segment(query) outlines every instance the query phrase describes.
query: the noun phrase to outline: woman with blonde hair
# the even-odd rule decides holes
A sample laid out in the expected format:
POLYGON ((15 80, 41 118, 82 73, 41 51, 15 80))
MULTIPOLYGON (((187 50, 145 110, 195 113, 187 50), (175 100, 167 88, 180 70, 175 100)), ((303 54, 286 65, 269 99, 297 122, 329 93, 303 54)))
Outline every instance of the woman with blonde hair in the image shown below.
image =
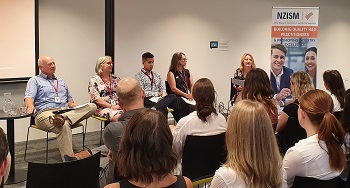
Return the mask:
POLYGON ((329 180, 337 177, 346 166, 345 155, 342 146, 344 143, 344 138, 345 134, 341 124, 333 114, 333 102, 329 94, 324 91, 316 89, 317 90, 311 90, 304 94, 299 100, 298 119, 301 126, 306 130, 307 138, 299 141, 295 146, 289 148, 284 157, 283 164, 287 174, 287 181, 289 186, 292 186, 296 176, 316 178, 322 180, 329 180))
POLYGON ((243 100, 235 105, 228 120, 226 136, 227 154, 227 160, 224 165, 217 170, 212 181, 211 188, 248 187, 248 188, 259 187, 267 187, 272 188, 287 187, 284 169, 282 167, 282 159, 280 155, 269 116, 266 111, 264 106, 259 102, 248 100, 243 100))
MULTIPOLYGON (((249 53, 244 53, 241 58, 240 66, 239 67, 236 71, 233 77, 235 79, 244 80, 247 74, 251 69, 255 69, 256 67, 255 62, 253 56, 249 53)), ((231 88, 230 97, 231 103, 234 103, 236 99, 239 94, 243 89, 243 86, 236 85, 231 82, 231 88)))
POLYGON ((90 97, 90 102, 97 104, 97 109, 95 114, 100 117, 104 117, 110 121, 117 121, 120 114, 122 110, 118 103, 118 97, 116 93, 116 89, 119 82, 120 78, 112 74, 113 66, 112 58, 109 56, 103 56, 98 58, 96 62, 95 69, 96 75, 91 78, 89 83, 88 90, 90 97))
POLYGON ((300 125, 298 121, 298 114, 299 102, 298 100, 302 95, 311 90, 315 90, 314 89, 313 81, 307 72, 299 71, 292 74, 290 80, 291 89, 293 102, 285 106, 279 117, 278 122, 276 129, 276 134, 281 134, 282 132, 282 139, 279 140, 283 148, 281 148, 283 152, 285 152, 296 143, 300 140, 306 138, 306 133, 304 129, 300 125), (287 126, 291 126, 286 129, 284 128, 287 126), (286 138, 285 141, 283 138, 286 138))

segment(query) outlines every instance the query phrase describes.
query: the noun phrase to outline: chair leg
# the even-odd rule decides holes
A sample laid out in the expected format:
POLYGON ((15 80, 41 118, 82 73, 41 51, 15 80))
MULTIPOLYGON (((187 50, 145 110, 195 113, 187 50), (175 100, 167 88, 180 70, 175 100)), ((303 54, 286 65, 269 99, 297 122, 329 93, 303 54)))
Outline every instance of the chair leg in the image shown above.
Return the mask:
POLYGON ((100 121, 100 147, 102 144, 102 137, 103 125, 103 121, 100 121))
POLYGON ((47 135, 46 142, 46 163, 48 163, 48 147, 49 137, 49 133, 47 130, 46 135, 47 135))
POLYGON ((83 146, 83 150, 82 148, 83 152, 85 148, 85 133, 84 124, 82 127, 82 132, 83 136, 82 140, 83 138, 83 145, 82 143, 83 146))
POLYGON ((24 159, 26 162, 26 155, 28 142, 29 135, 30 127, 29 125, 27 132, 26 144, 25 149, 24 159))

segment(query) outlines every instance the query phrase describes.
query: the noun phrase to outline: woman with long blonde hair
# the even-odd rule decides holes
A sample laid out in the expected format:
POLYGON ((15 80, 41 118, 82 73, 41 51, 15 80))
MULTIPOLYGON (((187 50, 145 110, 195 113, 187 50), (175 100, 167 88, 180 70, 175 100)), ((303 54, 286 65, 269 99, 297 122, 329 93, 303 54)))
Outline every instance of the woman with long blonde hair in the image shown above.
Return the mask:
POLYGON ((258 102, 249 100, 243 100, 235 105, 228 120, 226 136, 227 154, 227 160, 225 164, 217 170, 212 181, 211 188, 246 187, 250 188, 261 187, 273 188, 282 187, 287 187, 285 173, 284 169, 282 167, 282 159, 280 155, 269 116, 262 104, 258 102))
MULTIPOLYGON (((254 59, 251 53, 244 53, 241 58, 240 65, 236 70, 233 77, 234 79, 245 80, 245 78, 247 74, 251 69, 255 69, 256 67, 254 59)), ((231 103, 234 103, 236 99, 239 94, 243 89, 243 86, 236 85, 231 82, 231 88, 230 97, 231 103)))
POLYGON ((290 85, 292 93, 293 99, 292 97, 293 102, 285 106, 279 117, 278 122, 276 129, 276 135, 282 132, 282 136, 286 140, 281 139, 280 141, 283 148, 281 148, 284 153, 291 147, 300 140, 306 138, 306 131, 302 128, 297 120, 298 118, 298 114, 297 112, 299 107, 299 103, 298 99, 304 94, 309 91, 314 89, 313 81, 307 72, 299 71, 292 74, 290 80, 290 85), (284 128, 287 127, 287 129, 284 128))

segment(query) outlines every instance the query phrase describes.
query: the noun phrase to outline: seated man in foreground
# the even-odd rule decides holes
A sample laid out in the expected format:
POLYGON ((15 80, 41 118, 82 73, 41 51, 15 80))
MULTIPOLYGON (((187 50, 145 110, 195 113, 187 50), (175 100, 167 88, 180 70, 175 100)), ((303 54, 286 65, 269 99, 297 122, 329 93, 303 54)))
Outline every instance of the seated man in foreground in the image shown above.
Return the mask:
POLYGON ((25 93, 25 104, 27 109, 27 113, 32 114, 35 118, 35 123, 41 130, 53 132, 57 135, 57 140, 62 159, 64 155, 73 154, 72 137, 71 125, 78 123, 94 114, 96 110, 96 105, 91 103, 86 104, 80 107, 61 114, 54 114, 55 111, 63 109, 73 108, 77 106, 74 101, 68 89, 67 85, 62 78, 55 76, 56 65, 54 60, 52 57, 42 56, 38 60, 38 66, 41 72, 39 75, 33 77, 28 81, 25 93))
POLYGON ((124 113, 120 115, 117 122, 112 122, 105 127, 104 134, 104 141, 105 145, 95 148, 90 151, 85 151, 70 155, 65 158, 72 160, 76 160, 86 158, 100 151, 104 155, 108 154, 109 160, 107 169, 105 166, 101 166, 105 171, 104 177, 100 177, 100 188, 106 185, 120 180, 117 174, 114 176, 114 169, 115 165, 111 158, 115 158, 119 148, 119 141, 127 123, 132 117, 136 113, 140 110, 144 108, 144 91, 139 83, 136 79, 129 77, 121 79, 117 87, 118 103, 124 111, 124 113))

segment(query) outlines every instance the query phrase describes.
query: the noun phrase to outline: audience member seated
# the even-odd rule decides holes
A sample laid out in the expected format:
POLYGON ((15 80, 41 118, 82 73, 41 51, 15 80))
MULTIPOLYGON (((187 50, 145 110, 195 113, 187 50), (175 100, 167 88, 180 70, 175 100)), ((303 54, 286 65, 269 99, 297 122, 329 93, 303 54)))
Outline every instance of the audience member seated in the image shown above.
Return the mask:
POLYGON ((333 112, 340 111, 342 111, 344 107, 344 102, 345 88, 341 74, 336 70, 328 70, 323 73, 323 79, 325 88, 330 92, 334 105, 334 107, 333 112))
MULTIPOLYGON (((256 68, 253 56, 249 53, 244 53, 241 58, 240 66, 236 71, 234 74, 233 78, 235 79, 244 80, 247 74, 251 69, 255 69, 256 68)), ((233 105, 233 104, 240 93, 243 89, 243 86, 237 85, 236 85, 231 82, 231 88, 230 97, 231 105, 233 105)))
POLYGON ((216 135, 222 133, 226 131, 226 120, 224 116, 216 111, 215 106, 215 92, 214 87, 211 81, 207 78, 201 78, 194 84, 193 91, 193 97, 196 102, 195 111, 186 116, 181 119, 173 130, 174 140, 173 142, 174 148, 178 155, 178 165, 177 169, 176 174, 180 174, 182 154, 186 138, 187 135, 204 136, 216 135))
POLYGON ((10 168, 11 158, 9 154, 9 149, 7 140, 6 135, 1 127, 0 128, 0 185, 4 185, 2 183, 7 181, 7 176, 8 178, 10 168))
POLYGON ((329 94, 321 90, 316 89, 309 91, 299 98, 299 104, 298 117, 300 125, 306 130, 307 138, 299 141, 296 145, 290 148, 285 155, 283 161, 283 165, 286 172, 288 185, 291 187, 296 176, 305 177, 309 177, 324 180, 332 179, 338 176, 346 166, 346 162, 344 153, 342 146, 344 143, 344 139, 345 133, 340 123, 332 113, 333 106, 333 102, 329 94))
POLYGON ((174 110, 172 113, 174 118, 177 122, 183 117, 187 115, 192 111, 190 106, 191 105, 187 103, 181 98, 183 97, 189 100, 193 100, 192 93, 193 81, 193 77, 189 70, 185 68, 187 61, 186 55, 182 52, 177 52, 173 54, 171 62, 167 76, 167 80, 170 89, 166 89, 168 94, 175 94, 177 97, 172 107, 174 110))
POLYGON ((274 94, 274 92, 271 86, 267 73, 263 70, 259 68, 255 68, 257 69, 253 69, 247 74, 246 79, 244 85, 244 89, 242 93, 242 99, 248 99, 262 103, 270 117, 271 121, 274 126, 277 124, 278 118, 278 111, 276 106, 272 98, 274 94))
POLYGON ((38 61, 38 66, 41 72, 40 74, 29 79, 25 92, 25 103, 28 114, 32 114, 35 118, 35 123, 41 130, 53 132, 57 135, 57 140, 62 159, 64 159, 64 155, 73 154, 71 125, 78 123, 94 114, 96 110, 96 105, 92 103, 89 103, 82 106, 61 114, 55 114, 52 112, 62 109, 73 108, 77 106, 72 97, 64 80, 54 74, 56 69, 55 60, 51 57, 45 56, 41 56, 38 61))
POLYGON ((345 99, 342 121, 342 125, 345 131, 345 143, 344 143, 346 150, 346 160, 347 166, 343 171, 340 176, 340 177, 343 181, 344 186, 342 187, 345 187, 345 182, 347 182, 347 177, 349 172, 350 166, 350 125, 350 116, 344 114, 350 114, 350 89, 348 89, 345 93, 345 99))
POLYGON ((99 57, 96 63, 95 69, 96 75, 90 79, 88 90, 90 97, 90 102, 97 104, 97 109, 95 114, 100 117, 104 117, 110 121, 117 121, 119 116, 122 111, 118 103, 118 97, 116 93, 116 89, 119 82, 120 78, 112 74, 113 64, 112 60, 110 56, 102 56, 104 57, 99 57))
MULTIPOLYGON (((304 129, 300 125, 298 121, 298 113, 299 103, 298 99, 305 93, 309 91, 314 89, 313 81, 312 80, 308 73, 299 71, 292 74, 290 79, 291 83, 291 88, 293 99, 292 97, 293 102, 284 107, 279 117, 277 126, 275 134, 282 133, 282 136, 285 138, 284 143, 280 143, 285 147, 281 148, 284 153, 291 147, 300 140, 306 138, 306 133, 304 129)), ((281 139, 280 142, 284 142, 281 139)))
POLYGON ((167 107, 172 105, 175 101, 177 97, 173 94, 167 95, 165 93, 164 83, 160 75, 154 71, 153 72, 154 60, 154 56, 151 52, 147 52, 142 55, 142 63, 144 67, 135 75, 135 78, 140 82, 141 86, 145 92, 144 105, 146 108, 150 108, 154 107, 155 109, 161 111, 167 118, 168 112, 167 107), (151 99, 157 99, 158 102, 151 101, 151 99))
POLYGON ((114 178, 114 167, 115 165, 113 160, 115 160, 118 151, 120 138, 124 130, 127 123, 134 114, 140 110, 144 108, 143 102, 144 100, 144 92, 141 87, 139 83, 136 79, 129 77, 121 79, 117 87, 117 92, 119 104, 122 109, 124 109, 124 113, 119 117, 117 122, 112 122, 105 127, 104 134, 104 143, 106 144, 96 148, 91 149, 91 152, 85 151, 71 155, 70 156, 71 160, 76 160, 85 158, 90 156, 100 151, 104 154, 108 154, 110 160, 107 167, 103 166, 102 168, 107 169, 104 177, 100 177, 100 184, 103 188, 104 185, 118 181, 122 178, 117 176, 116 175, 117 179, 114 178))
POLYGON ((118 157, 114 159, 116 162, 119 174, 125 178, 117 183, 107 185, 106 188, 149 187, 155 187, 192 188, 192 182, 187 177, 171 175, 171 172, 176 165, 177 159, 176 155, 172 148, 172 142, 173 138, 166 119, 160 112, 150 109, 143 109, 133 116, 126 126, 120 142, 119 150, 117 154, 118 157))
POLYGON ((265 109, 264 105, 258 102, 249 100, 243 100, 235 105, 228 120, 226 136, 227 156, 227 160, 224 165, 217 170, 215 174, 210 187, 213 188, 250 187, 280 187, 287 188, 286 175, 285 171, 282 167, 282 159, 280 155, 269 116, 265 109))

